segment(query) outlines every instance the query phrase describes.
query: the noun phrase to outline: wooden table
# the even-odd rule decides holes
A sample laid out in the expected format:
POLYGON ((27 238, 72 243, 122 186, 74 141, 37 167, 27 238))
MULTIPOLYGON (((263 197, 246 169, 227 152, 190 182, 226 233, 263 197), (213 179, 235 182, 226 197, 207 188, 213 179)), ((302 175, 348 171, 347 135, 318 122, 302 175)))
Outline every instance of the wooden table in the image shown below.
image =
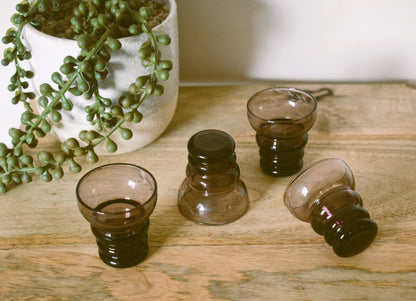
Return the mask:
MULTIPOLYGON (((159 187, 158 204, 152 217, 149 235, 150 251, 148 258, 137 266, 125 269, 115 269, 103 264, 97 255, 97 247, 88 223, 78 211, 75 196, 75 186, 81 175, 95 166, 85 163, 81 174, 67 174, 62 180, 46 183, 36 180, 29 184, 17 187, 0 196, 0 300, 284 300, 289 299, 336 300, 408 300, 416 298, 416 89, 401 83, 373 84, 336 84, 262 83, 240 86, 181 87, 176 115, 166 132, 150 146, 128 154, 102 157, 99 163, 128 162, 140 165, 150 170, 157 179, 159 187), (245 106, 249 97, 258 90, 278 85, 310 89, 329 87, 335 94, 320 100, 317 120, 310 134, 305 156, 305 166, 322 158, 337 157, 346 161, 355 175, 357 192, 363 197, 365 207, 379 226, 379 232, 373 244, 364 252, 351 258, 338 258, 320 235, 315 234, 309 225, 294 218, 283 205, 283 192, 291 177, 271 178, 260 171, 254 130, 248 125, 245 106), (236 140, 236 152, 242 178, 248 187, 251 205, 246 215, 236 222, 222 226, 204 226, 195 224, 182 217, 177 208, 177 190, 184 177, 187 160, 186 142, 193 133, 206 128, 217 128, 229 132, 236 140)), ((58 143, 50 138, 42 142, 41 148, 56 150, 58 143)))

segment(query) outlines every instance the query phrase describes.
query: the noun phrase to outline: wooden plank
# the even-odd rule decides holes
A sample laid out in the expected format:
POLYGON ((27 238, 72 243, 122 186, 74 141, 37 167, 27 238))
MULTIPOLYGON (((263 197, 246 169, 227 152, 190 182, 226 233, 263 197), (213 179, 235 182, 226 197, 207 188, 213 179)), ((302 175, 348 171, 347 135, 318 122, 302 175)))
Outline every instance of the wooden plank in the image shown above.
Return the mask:
MULTIPOLYGON (((149 235, 150 253, 146 261, 135 267, 126 269, 114 269, 103 264, 98 257, 94 238, 76 205, 75 186, 81 175, 95 166, 84 162, 82 174, 66 174, 63 180, 45 183, 37 179, 29 184, 16 187, 0 197, 0 299, 86 300, 217 300, 338 299, 412 299, 416 290, 416 184, 416 91, 403 84, 316 84, 265 83, 253 85, 208 87, 181 87, 177 113, 167 131, 150 146, 128 154, 101 157, 99 164, 128 162, 140 165, 150 170, 158 181, 159 193, 158 204, 152 217, 149 235), (337 157, 346 161, 354 172, 357 192, 363 197, 365 207, 379 226, 378 236, 370 248, 357 256, 345 259, 336 257, 321 237, 313 232, 309 225, 293 218, 283 205, 283 192, 291 177, 274 178, 261 173, 258 164, 258 150, 252 130, 246 118, 245 105, 249 96, 260 89, 278 85, 313 89, 325 86, 334 89, 334 95, 320 101, 317 122, 311 131, 305 153, 305 166, 322 158, 337 157), (229 132, 236 140, 237 160, 249 192, 251 208, 243 218, 228 225, 214 227, 197 225, 183 218, 177 209, 177 190, 184 177, 187 160, 186 142, 193 133, 206 128, 218 128, 229 132)), ((54 138, 49 137, 40 143, 43 149, 55 150, 60 146, 54 138)))

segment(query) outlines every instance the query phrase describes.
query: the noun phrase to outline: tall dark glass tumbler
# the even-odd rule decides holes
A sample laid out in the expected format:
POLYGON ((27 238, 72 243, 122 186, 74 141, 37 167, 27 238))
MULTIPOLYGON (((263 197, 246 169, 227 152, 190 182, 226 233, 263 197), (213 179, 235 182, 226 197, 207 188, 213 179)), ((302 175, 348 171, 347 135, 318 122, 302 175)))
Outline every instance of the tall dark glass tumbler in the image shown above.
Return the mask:
POLYGON ((302 168, 303 164, 304 149, 308 140, 308 132, 315 122, 317 111, 317 101, 312 95, 304 91, 293 88, 272 88, 257 92, 249 100, 247 104, 247 113, 249 122, 256 132, 256 140, 259 147, 260 161, 260 167, 265 173, 276 176, 286 176, 294 174, 302 168))
POLYGON ((91 229, 96 238, 100 258, 108 265, 120 268, 134 266, 146 258, 148 251, 147 235, 149 226, 149 218, 156 206, 157 194, 157 184, 153 176, 146 170, 138 166, 120 163, 106 165, 93 169, 82 177, 77 186, 76 191, 78 206, 82 214, 91 225, 91 229))

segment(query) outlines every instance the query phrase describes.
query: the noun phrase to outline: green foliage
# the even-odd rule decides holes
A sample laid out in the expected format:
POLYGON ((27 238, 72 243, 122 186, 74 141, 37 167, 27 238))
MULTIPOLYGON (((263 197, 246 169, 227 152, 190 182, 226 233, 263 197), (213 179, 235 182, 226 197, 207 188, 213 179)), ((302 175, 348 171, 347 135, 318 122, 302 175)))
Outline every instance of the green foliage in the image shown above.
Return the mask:
POLYGON ((104 143, 108 152, 113 154, 117 149, 117 145, 110 137, 117 130, 125 140, 130 140, 133 134, 131 130, 122 125, 126 122, 141 122, 143 115, 137 110, 148 95, 162 95, 164 88, 158 81, 168 81, 172 63, 161 59, 159 45, 170 45, 170 37, 164 34, 156 36, 147 21, 152 12, 151 8, 143 7, 136 11, 130 8, 127 1, 115 0, 72 0, 74 4, 74 14, 71 20, 75 34, 74 38, 82 52, 78 57, 67 56, 58 70, 51 75, 54 86, 45 83, 39 86, 40 95, 37 100, 43 112, 36 114, 30 106, 30 100, 35 98, 35 93, 27 90, 29 86, 28 80, 35 76, 32 72, 21 67, 21 62, 31 58, 31 54, 22 42, 22 29, 27 24, 35 25, 34 15, 50 10, 59 11, 66 0, 35 0, 30 4, 25 0, 16 6, 16 12, 11 19, 15 26, 7 31, 1 42, 10 45, 5 51, 1 63, 5 66, 13 63, 15 71, 11 77, 8 89, 14 93, 12 104, 23 104, 25 109, 20 119, 25 129, 10 128, 9 133, 13 147, 9 148, 4 143, 0 143, 0 193, 6 192, 9 186, 31 182, 34 176, 39 176, 45 183, 64 176, 64 165, 68 164, 70 173, 79 173, 82 168, 78 159, 84 157, 91 163, 95 163, 100 159, 94 150, 97 145, 104 143), (149 74, 137 78, 116 103, 100 95, 99 82, 108 76, 108 63, 111 59, 110 50, 116 51, 122 48, 119 38, 128 35, 135 35, 145 32, 149 38, 141 47, 138 53, 143 65, 152 69, 149 74), (85 107, 86 120, 96 127, 96 131, 81 131, 77 137, 70 138, 61 144, 61 151, 55 154, 47 151, 39 151, 35 157, 24 152, 25 148, 34 149, 38 144, 38 140, 50 132, 54 123, 59 123, 62 118, 61 110, 71 111, 74 104, 66 97, 68 93, 78 96, 82 95, 87 99, 94 99, 94 104, 85 107))

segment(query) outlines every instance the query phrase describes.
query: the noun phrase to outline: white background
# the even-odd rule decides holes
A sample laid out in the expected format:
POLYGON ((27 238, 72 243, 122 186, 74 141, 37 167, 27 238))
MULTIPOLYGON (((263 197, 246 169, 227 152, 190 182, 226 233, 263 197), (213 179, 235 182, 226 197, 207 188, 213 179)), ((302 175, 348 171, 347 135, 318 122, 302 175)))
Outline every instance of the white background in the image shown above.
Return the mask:
POLYGON ((266 79, 328 81, 353 81, 404 80, 416 78, 416 1, 410 0, 197 0, 177 0, 180 15, 181 59, 182 79, 187 81, 204 80, 266 79))

